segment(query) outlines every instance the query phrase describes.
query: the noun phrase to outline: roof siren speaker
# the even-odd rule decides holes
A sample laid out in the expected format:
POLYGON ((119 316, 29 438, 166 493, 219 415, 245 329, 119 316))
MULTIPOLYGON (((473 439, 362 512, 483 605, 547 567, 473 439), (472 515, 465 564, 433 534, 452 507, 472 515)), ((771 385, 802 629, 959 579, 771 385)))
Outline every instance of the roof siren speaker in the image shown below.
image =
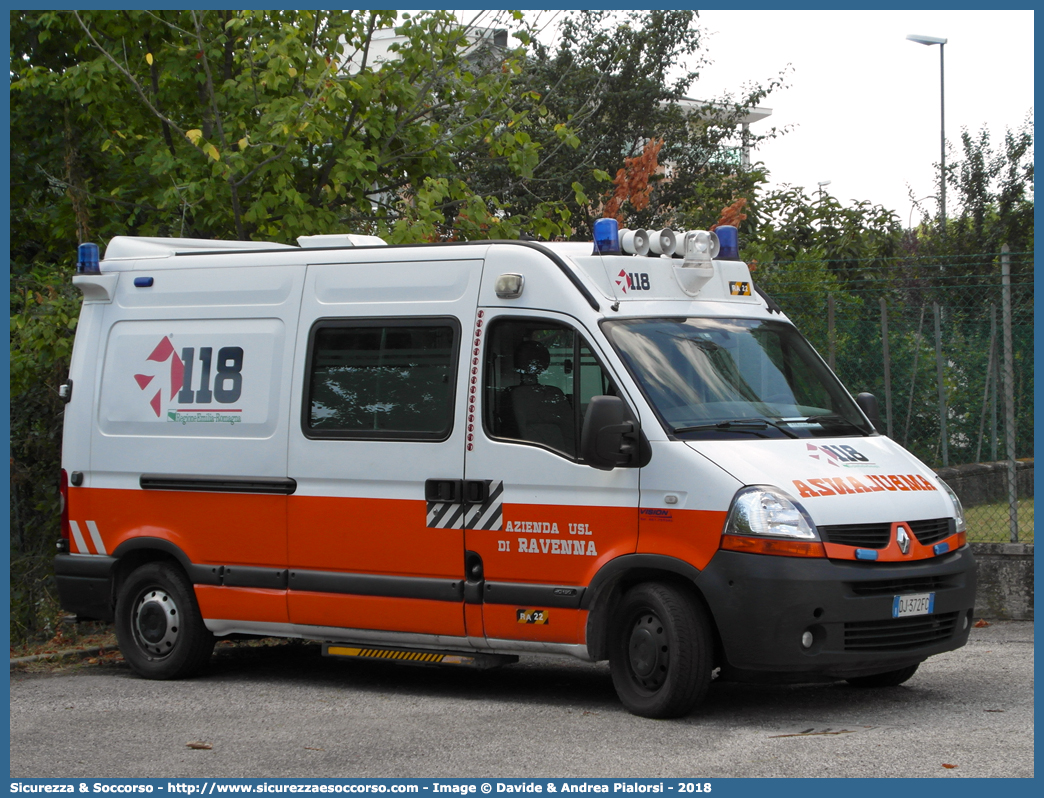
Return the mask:
POLYGON ((658 256, 663 255, 670 257, 674 253, 677 243, 674 231, 668 228, 664 228, 658 232, 654 233, 650 236, 650 254, 658 256))
POLYGON ((620 241, 623 251, 628 254, 643 256, 648 255, 650 250, 650 237, 648 232, 644 229, 639 228, 635 230, 624 229, 620 231, 620 241))

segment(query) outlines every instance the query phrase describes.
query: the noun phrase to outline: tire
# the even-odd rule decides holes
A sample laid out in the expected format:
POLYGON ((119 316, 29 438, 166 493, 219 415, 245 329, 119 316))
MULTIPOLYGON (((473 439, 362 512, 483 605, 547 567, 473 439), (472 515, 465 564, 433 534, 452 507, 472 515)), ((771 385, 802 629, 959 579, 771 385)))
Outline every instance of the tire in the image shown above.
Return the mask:
POLYGON ((609 643, 610 671, 616 691, 625 708, 633 714, 649 718, 673 718, 687 715, 705 696, 711 680, 712 664, 712 647, 709 623, 704 609, 689 595, 673 587, 657 583, 644 583, 631 588, 623 597, 613 617, 609 643))
POLYGON ((116 606, 115 629, 121 652, 134 671, 146 678, 162 680, 188 677, 198 672, 207 664, 215 644, 215 638, 204 625, 192 586, 179 566, 164 562, 152 562, 135 569, 120 587, 116 606))
POLYGON ((870 688, 893 687, 902 684, 912 677, 919 667, 919 663, 904 668, 868 676, 850 678, 846 680, 851 686, 859 688, 870 688))

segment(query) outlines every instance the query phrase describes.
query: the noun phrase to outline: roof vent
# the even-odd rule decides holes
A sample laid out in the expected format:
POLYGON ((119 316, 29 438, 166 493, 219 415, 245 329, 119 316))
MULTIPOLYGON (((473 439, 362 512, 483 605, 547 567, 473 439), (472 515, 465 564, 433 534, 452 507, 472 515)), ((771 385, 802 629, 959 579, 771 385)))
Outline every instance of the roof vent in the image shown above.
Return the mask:
POLYGON ((377 236, 352 234, 325 234, 327 235, 299 236, 297 240, 300 247, 305 248, 332 248, 378 246, 386 246, 387 242, 377 236))

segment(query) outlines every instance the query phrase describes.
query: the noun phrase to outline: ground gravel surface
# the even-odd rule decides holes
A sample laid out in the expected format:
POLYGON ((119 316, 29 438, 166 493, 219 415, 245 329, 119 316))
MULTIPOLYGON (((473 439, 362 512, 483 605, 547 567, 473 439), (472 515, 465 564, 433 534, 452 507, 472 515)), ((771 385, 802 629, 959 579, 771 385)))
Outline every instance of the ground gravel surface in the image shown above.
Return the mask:
POLYGON ((998 622, 974 630, 966 648, 931 658, 907 684, 894 688, 861 691, 843 683, 778 687, 714 683, 706 701, 690 718, 654 722, 627 714, 616 699, 606 665, 533 655, 497 671, 479 672, 338 661, 321 657, 316 645, 220 646, 206 675, 192 680, 163 682, 140 679, 116 656, 11 669, 11 777, 297 777, 680 777, 873 777, 986 778, 1033 776, 1033 624, 1025 622, 998 622))

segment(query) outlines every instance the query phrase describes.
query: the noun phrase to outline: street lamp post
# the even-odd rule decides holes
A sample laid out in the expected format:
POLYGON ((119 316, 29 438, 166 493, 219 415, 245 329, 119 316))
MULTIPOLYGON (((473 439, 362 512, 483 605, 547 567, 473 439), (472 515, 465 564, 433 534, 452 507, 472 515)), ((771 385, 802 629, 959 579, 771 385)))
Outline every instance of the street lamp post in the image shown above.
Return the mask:
POLYGON ((940 211, 942 231, 945 235, 946 219, 945 181, 945 113, 944 70, 944 47, 948 40, 943 38, 913 34, 909 34, 906 39, 928 46, 938 44, 940 48, 940 82, 941 136, 940 179, 940 211))
POLYGON ((823 198, 823 191, 824 187, 830 185, 832 181, 830 179, 825 181, 820 181, 817 183, 820 202, 823 198))

